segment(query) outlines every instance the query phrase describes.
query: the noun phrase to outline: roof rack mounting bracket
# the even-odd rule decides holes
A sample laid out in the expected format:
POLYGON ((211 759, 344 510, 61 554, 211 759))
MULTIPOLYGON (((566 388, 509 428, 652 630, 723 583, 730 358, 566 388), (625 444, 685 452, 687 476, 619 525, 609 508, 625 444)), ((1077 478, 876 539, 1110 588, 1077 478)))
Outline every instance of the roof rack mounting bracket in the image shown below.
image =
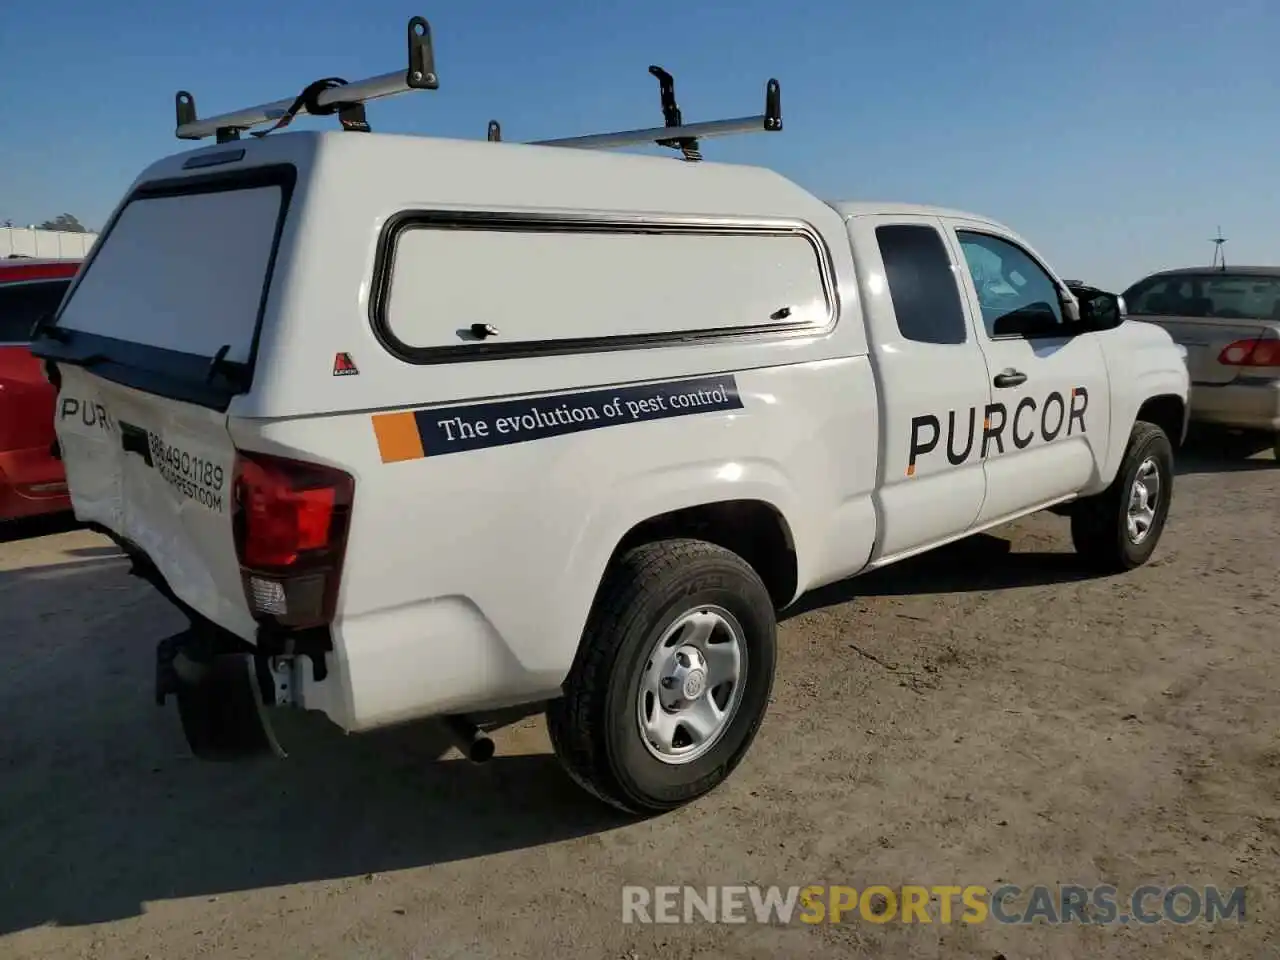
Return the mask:
POLYGON ((405 79, 406 86, 412 89, 433 90, 438 89, 439 83, 435 67, 432 37, 430 26, 425 17, 415 16, 408 22, 408 68, 405 79))
MULTIPOLYGON (((674 90, 674 77, 662 67, 652 64, 648 69, 650 74, 658 79, 660 87, 660 102, 666 128, 679 128, 683 126, 681 112, 676 100, 674 90)), ((659 145, 681 150, 685 160, 697 162, 702 159, 697 138, 687 136, 654 141, 659 145)))
POLYGON ((197 119, 197 111, 194 96, 189 91, 179 90, 175 96, 176 126, 180 128, 187 124, 195 123, 197 119))
POLYGON ((274 130, 284 127, 298 114, 323 115, 336 113, 344 130, 368 132, 369 128, 363 106, 369 101, 414 90, 436 90, 440 86, 435 64, 431 27, 424 17, 414 16, 407 23, 407 62, 403 69, 358 81, 329 83, 318 81, 304 89, 304 94, 203 119, 198 116, 193 95, 187 91, 179 91, 176 96, 176 138, 190 140, 201 140, 213 136, 221 143, 239 139, 241 133, 261 125, 272 124, 274 130))
POLYGON ((780 84, 776 79, 771 78, 766 85, 766 100, 764 118, 764 127, 766 131, 775 132, 782 130, 782 112, 781 107, 780 84))

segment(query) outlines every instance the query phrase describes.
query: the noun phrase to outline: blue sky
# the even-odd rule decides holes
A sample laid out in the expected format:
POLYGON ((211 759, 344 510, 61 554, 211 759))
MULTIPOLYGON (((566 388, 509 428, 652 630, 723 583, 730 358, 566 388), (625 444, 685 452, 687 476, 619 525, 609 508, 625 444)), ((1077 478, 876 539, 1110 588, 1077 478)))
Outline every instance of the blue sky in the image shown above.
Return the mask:
POLYGON ((421 13, 432 22, 442 89, 369 105, 374 129, 483 138, 488 119, 500 118, 506 139, 538 139, 660 123, 656 84, 646 67, 655 62, 672 71, 686 121, 757 113, 769 75, 781 80, 785 131, 704 143, 707 158, 768 165, 826 198, 903 200, 961 207, 994 216, 1016 228, 1066 275, 1118 288, 1159 267, 1210 261, 1210 240, 1221 223, 1230 261, 1276 263, 1280 200, 1275 184, 1280 144, 1280 3, 1271 0, 1089 0, 821 2, 606 2, 556 5, 515 2, 410 4, 380 0, 229 0, 198 4, 161 4, 153 0, 10 4, 0 27, 0 158, 0 217, 23 225, 70 211, 91 227, 99 227, 133 177, 150 160, 187 146, 173 137, 173 94, 190 89, 205 115, 291 95, 321 75, 358 79, 400 67, 407 17, 421 13))

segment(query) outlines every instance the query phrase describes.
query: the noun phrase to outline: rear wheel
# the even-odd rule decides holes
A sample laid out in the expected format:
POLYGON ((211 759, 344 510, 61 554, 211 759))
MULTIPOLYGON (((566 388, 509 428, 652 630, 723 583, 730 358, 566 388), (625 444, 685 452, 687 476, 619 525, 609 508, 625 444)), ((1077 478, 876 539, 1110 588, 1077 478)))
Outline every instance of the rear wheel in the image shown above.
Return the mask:
POLYGON ((1174 474, 1172 447, 1168 437, 1158 425, 1138 420, 1134 425, 1123 461, 1112 484, 1103 492, 1078 502, 1072 512, 1071 525, 1073 543, 1078 553, 1094 568, 1103 573, 1122 572, 1145 564, 1156 548, 1164 527, 1171 501, 1174 474))
POLYGON ((772 687, 776 657, 776 618, 769 592, 752 567, 734 553, 706 542, 680 539, 647 543, 628 552, 607 572, 586 627, 579 655, 564 685, 564 696, 548 705, 548 730, 557 755, 571 777, 593 795, 628 813, 655 813, 674 809, 711 791, 728 777, 744 757, 763 721, 772 687))

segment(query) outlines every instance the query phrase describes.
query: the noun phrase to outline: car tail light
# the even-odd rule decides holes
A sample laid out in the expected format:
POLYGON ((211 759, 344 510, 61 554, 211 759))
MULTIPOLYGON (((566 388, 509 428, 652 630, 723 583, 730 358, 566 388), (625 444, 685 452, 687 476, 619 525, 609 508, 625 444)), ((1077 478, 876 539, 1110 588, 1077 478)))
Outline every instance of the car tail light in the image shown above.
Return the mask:
POLYGON ((1255 338, 1251 339, 1238 340, 1226 346, 1219 354, 1218 362, 1225 365, 1259 367, 1280 366, 1280 340, 1255 338))
POLYGON ((353 477, 334 468, 262 454, 237 451, 233 475, 233 533, 247 601, 255 617, 272 619, 282 626, 303 628, 332 621, 344 557, 354 488, 353 477))

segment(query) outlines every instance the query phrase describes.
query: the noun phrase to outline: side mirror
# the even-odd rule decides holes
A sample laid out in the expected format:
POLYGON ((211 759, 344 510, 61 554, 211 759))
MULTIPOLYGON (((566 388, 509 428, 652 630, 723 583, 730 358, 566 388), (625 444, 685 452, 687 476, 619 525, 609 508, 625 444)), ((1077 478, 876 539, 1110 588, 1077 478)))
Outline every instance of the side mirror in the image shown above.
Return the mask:
POLYGON ((1112 329, 1119 326, 1128 316, 1126 304, 1122 296, 1083 284, 1077 284, 1070 287, 1079 304, 1078 325, 1087 331, 1099 331, 1112 329))
POLYGON ((1084 326, 1090 330, 1108 330, 1119 326, 1127 318, 1127 310, 1123 298, 1112 293, 1100 292, 1091 298, 1082 302, 1081 319, 1084 326))

